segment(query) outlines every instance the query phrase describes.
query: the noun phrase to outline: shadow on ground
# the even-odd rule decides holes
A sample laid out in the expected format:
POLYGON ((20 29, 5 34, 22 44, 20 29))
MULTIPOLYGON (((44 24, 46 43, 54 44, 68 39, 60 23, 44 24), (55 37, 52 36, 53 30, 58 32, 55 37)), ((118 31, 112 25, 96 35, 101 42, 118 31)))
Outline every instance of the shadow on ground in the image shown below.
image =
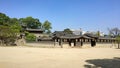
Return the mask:
POLYGON ((120 68, 120 57, 115 57, 112 59, 97 59, 87 60, 85 61, 89 64, 84 65, 85 68, 120 68))

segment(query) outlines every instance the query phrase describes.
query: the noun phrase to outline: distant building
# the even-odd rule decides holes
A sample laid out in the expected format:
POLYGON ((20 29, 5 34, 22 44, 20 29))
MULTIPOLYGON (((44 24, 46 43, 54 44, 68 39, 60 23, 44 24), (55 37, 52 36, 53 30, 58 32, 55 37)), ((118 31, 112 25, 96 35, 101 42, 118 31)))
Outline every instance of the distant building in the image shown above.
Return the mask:
POLYGON ((42 32, 45 32, 41 29, 28 29, 27 27, 26 31, 35 35, 36 37, 36 41, 51 41, 52 40, 52 36, 51 38, 49 34, 45 34, 42 32))
MULTIPOLYGON (((90 33, 94 35, 98 34, 96 33, 98 32, 90 31, 85 31, 87 32, 83 32, 85 33, 83 34, 90 33)), ((104 32, 100 32, 99 30, 100 36, 104 36, 105 35, 104 32)))
POLYGON ((83 32, 81 28, 77 30, 72 29, 74 30, 72 30, 73 34, 78 35, 83 35, 83 32))
POLYGON ((81 46, 79 47, 83 46, 83 42, 85 45, 86 43, 89 44, 87 43, 91 44, 92 47, 96 46, 96 42, 97 44, 102 43, 103 44, 104 43, 108 44, 106 43, 114 43, 115 42, 115 38, 98 36, 96 34, 95 35, 93 31, 93 33, 89 32, 84 33, 86 34, 80 35, 80 32, 75 30, 74 32, 76 32, 77 35, 74 34, 76 33, 72 34, 69 34, 65 33, 62 31, 55 31, 53 34, 53 39, 55 43, 55 45, 54 43, 55 46, 57 41, 62 48, 64 43, 66 44, 67 41, 67 44, 70 44, 68 45, 73 47, 73 46, 78 46, 78 47, 81 46), (74 45, 72 46, 72 43, 74 45))
POLYGON ((105 33, 104 32, 100 32, 100 36, 105 36, 105 33))
POLYGON ((28 29, 27 27, 26 31, 33 34, 37 37, 41 36, 42 33, 43 35, 43 30, 41 29, 28 29))

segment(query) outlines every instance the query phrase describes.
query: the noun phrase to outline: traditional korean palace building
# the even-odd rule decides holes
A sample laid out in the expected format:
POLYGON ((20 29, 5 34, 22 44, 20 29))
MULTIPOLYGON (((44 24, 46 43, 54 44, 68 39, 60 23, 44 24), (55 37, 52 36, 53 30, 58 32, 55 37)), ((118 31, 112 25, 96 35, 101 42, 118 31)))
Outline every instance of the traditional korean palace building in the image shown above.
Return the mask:
MULTIPOLYGON (((53 34, 53 38, 54 42, 59 42, 59 45, 62 47, 64 44, 65 43, 67 42, 69 45, 70 46, 82 46, 86 43, 91 44, 92 47, 96 46, 96 43, 107 43, 105 44, 110 43, 114 43, 115 42, 115 38, 105 37, 99 37, 95 35, 89 33, 83 34, 85 35, 80 35, 68 34, 62 31, 55 31, 53 34)), ((55 43, 55 45, 56 45, 56 44, 55 43)))
POLYGON ((43 30, 41 29, 28 29, 27 27, 26 31, 33 34, 37 37, 41 36, 42 33, 43 35, 43 30))
POLYGON ((86 33, 82 35, 81 34, 79 35, 72 34, 68 34, 62 31, 55 31, 52 35, 51 37, 47 37, 45 38, 41 36, 44 35, 43 32, 43 30, 39 29, 26 29, 27 32, 28 30, 28 32, 33 34, 37 37, 36 40, 37 42, 42 41, 44 41, 45 40, 47 44, 47 40, 48 41, 54 42, 54 46, 55 45, 59 44, 62 48, 64 44, 68 44, 69 46, 76 47, 80 47, 86 45, 84 44, 88 44, 93 47, 97 45, 95 44, 104 44, 102 43, 109 45, 107 44, 111 44, 111 46, 113 42, 114 44, 116 40, 115 39, 115 38, 101 36, 97 36, 90 33, 86 33))
POLYGON ((46 41, 51 41, 52 39, 52 37, 48 37, 50 36, 48 34, 44 34, 44 31, 41 29, 28 29, 27 27, 26 31, 35 35, 36 37, 36 41, 43 41, 41 40, 46 41))

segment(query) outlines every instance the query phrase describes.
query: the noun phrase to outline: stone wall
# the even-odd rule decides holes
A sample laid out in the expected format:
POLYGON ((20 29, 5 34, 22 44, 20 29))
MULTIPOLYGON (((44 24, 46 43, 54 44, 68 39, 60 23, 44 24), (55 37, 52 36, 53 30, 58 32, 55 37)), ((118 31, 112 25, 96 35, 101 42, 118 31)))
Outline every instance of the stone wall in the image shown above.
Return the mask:
MULTIPOLYGON (((117 44, 109 43, 96 43, 96 46, 92 47, 91 47, 91 43, 90 42, 84 43, 86 42, 83 42, 83 46, 81 46, 81 42, 77 42, 75 47, 73 47, 68 44, 70 43, 66 42, 62 42, 62 47, 65 48, 76 48, 76 47, 79 48, 117 48, 117 44)), ((49 41, 42 41, 38 42, 28 42, 24 45, 30 46, 34 46, 37 47, 35 46, 40 47, 48 47, 48 48, 50 47, 61 48, 60 44, 59 46, 59 42, 49 41), (55 45, 54 46, 54 44, 55 44, 55 45)))

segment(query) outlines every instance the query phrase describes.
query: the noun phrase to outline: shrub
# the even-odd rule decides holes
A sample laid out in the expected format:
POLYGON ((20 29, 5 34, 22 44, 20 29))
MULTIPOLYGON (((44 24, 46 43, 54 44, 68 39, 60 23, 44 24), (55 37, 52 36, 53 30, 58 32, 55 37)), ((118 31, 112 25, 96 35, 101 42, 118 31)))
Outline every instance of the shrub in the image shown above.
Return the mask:
POLYGON ((36 40, 36 36, 34 34, 28 33, 28 35, 26 35, 26 40, 29 41, 35 41, 36 40))
POLYGON ((25 31, 25 35, 26 37, 29 33, 30 32, 25 31))

